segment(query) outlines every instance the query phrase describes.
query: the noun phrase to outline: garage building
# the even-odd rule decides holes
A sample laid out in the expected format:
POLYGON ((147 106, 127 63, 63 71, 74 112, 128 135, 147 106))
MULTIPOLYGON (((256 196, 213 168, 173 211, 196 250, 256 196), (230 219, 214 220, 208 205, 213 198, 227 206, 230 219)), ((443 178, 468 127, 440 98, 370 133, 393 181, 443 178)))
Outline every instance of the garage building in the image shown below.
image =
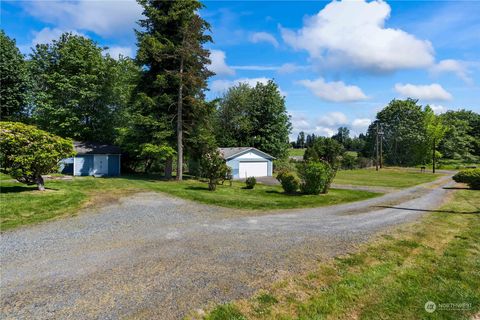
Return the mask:
POLYGON ((61 172, 65 174, 71 174, 75 176, 120 176, 121 158, 121 152, 120 148, 116 146, 92 142, 82 142, 74 141, 74 148, 77 154, 71 158, 63 159, 60 164, 61 172))
POLYGON ((252 147, 237 147, 233 148, 219 148, 220 152, 226 161, 227 164, 232 170, 233 179, 237 179, 251 177, 257 177, 272 176, 273 166, 272 162, 275 158, 268 154, 252 147))

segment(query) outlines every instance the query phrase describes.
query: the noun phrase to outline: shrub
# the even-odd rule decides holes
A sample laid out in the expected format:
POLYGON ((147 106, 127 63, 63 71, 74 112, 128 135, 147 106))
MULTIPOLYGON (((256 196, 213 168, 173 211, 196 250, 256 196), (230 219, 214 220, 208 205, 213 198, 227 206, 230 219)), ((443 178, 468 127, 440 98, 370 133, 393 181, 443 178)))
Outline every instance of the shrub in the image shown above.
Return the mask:
POLYGON ((345 153, 342 157, 341 165, 342 169, 350 169, 350 170, 355 168, 357 164, 357 156, 353 154, 349 153, 345 153))
POLYGON ((256 184, 256 178, 254 177, 248 177, 245 182, 246 182, 246 189, 253 189, 256 184))
POLYGON ((55 172, 58 170, 59 161, 65 158, 71 157, 75 154, 72 141, 49 133, 45 131, 38 129, 34 126, 16 122, 0 122, 0 169, 3 173, 8 174, 22 183, 30 185, 37 184, 39 190, 45 190, 42 175, 55 172))
POLYGON ((283 159, 275 159, 273 162, 273 170, 276 174, 277 173, 285 171, 294 171, 295 169, 295 165, 294 161, 287 160, 283 159))
POLYGON ((281 183, 282 187, 285 192, 290 194, 294 193, 298 190, 300 183, 298 179, 292 172, 288 171, 281 171, 277 176, 277 180, 281 183))
POLYGON ((231 173, 231 169, 226 164, 224 159, 220 154, 218 150, 216 150, 205 153, 200 160, 200 164, 202 176, 208 179, 208 189, 215 192, 217 184, 221 181, 226 179, 231 173))
POLYGON ((333 172, 329 164, 325 162, 307 162, 300 168, 299 172, 302 182, 300 186, 302 193, 309 194, 317 195, 321 193, 326 193, 330 184, 332 178, 333 172))
POLYGON ((478 169, 473 169, 463 170, 459 172, 453 176, 453 180, 459 183, 465 183, 472 189, 476 190, 480 190, 480 168, 476 168, 478 169))

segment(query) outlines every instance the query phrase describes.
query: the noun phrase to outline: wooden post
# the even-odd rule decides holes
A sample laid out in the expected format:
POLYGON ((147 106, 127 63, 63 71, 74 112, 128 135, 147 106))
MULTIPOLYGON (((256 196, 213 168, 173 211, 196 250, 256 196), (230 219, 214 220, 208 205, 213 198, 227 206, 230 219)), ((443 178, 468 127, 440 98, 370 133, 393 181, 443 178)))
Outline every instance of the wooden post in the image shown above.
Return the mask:
POLYGON ((380 170, 379 169, 379 143, 378 132, 379 130, 378 123, 377 121, 376 128, 376 142, 375 146, 376 152, 376 171, 380 170))

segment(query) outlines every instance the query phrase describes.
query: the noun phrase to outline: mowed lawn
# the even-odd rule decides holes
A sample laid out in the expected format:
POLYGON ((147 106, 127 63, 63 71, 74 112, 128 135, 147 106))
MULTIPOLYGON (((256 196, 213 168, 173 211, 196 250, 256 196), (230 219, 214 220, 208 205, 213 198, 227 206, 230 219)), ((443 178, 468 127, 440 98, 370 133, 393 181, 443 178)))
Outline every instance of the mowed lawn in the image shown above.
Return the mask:
POLYGON ((386 187, 403 188, 433 181, 441 176, 441 174, 433 174, 429 172, 420 173, 420 169, 386 168, 378 170, 368 168, 370 169, 342 170, 338 171, 334 183, 339 184, 352 185, 375 186, 386 187))
POLYGON ((4 230, 61 216, 75 214, 79 209, 88 205, 100 205, 106 202, 114 201, 122 196, 143 191, 154 191, 163 192, 186 199, 197 201, 203 203, 233 208, 253 210, 266 210, 325 206, 368 199, 382 194, 363 191, 333 189, 326 195, 285 195, 280 186, 268 186, 259 184, 252 190, 244 189, 244 183, 236 182, 231 186, 227 183, 218 186, 217 191, 213 192, 208 190, 206 183, 195 180, 186 180, 182 182, 158 180, 154 177, 140 176, 113 178, 77 177, 70 180, 46 180, 46 192, 38 192, 35 186, 28 186, 15 182, 1 180, 0 208, 1 230, 4 230))
POLYGON ((480 192, 471 190, 457 190, 452 200, 437 211, 428 215, 420 222, 401 227, 394 234, 381 236, 375 241, 361 247, 358 253, 338 258, 328 263, 320 265, 309 273, 276 283, 269 289, 259 293, 252 298, 216 307, 205 319, 211 320, 236 319, 394 319, 402 320, 427 319, 469 319, 480 310, 480 192), (430 313, 424 309, 427 302, 435 302, 436 310, 430 313))

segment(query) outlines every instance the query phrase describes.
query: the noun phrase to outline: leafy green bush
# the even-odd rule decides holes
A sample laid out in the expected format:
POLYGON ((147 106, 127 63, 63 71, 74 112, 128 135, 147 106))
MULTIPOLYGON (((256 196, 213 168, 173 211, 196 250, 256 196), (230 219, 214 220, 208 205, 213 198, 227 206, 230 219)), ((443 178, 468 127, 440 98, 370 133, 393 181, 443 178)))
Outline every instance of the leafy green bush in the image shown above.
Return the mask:
POLYGON ((75 154, 72 141, 49 133, 32 126, 17 122, 0 122, 0 169, 2 173, 8 174, 22 183, 30 185, 37 184, 39 190, 45 190, 42 175, 57 172, 59 161, 65 158, 71 157, 75 154))
POLYGON ((245 182, 246 182, 246 189, 253 189, 256 184, 256 178, 254 177, 248 177, 245 182))
POLYGON ((299 173, 302 182, 300 186, 302 193, 316 195, 314 194, 326 193, 330 184, 333 173, 333 171, 328 163, 324 162, 307 162, 300 168, 299 173))
POLYGON ((465 183, 472 189, 476 190, 480 190, 480 168, 476 168, 478 169, 471 169, 463 170, 459 172, 453 176, 453 180, 459 183, 465 183))
POLYGON ((295 165, 294 161, 291 161, 287 159, 277 159, 273 160, 273 171, 276 173, 284 171, 295 171, 295 165))
POLYGON ((353 154, 349 153, 345 153, 342 157, 341 164, 342 169, 351 169, 349 170, 356 168, 357 164, 357 156, 353 154))
POLYGON ((298 179, 292 172, 288 171, 281 171, 277 176, 277 180, 281 183, 282 187, 285 192, 290 194, 294 193, 298 190, 300 183, 298 179))

